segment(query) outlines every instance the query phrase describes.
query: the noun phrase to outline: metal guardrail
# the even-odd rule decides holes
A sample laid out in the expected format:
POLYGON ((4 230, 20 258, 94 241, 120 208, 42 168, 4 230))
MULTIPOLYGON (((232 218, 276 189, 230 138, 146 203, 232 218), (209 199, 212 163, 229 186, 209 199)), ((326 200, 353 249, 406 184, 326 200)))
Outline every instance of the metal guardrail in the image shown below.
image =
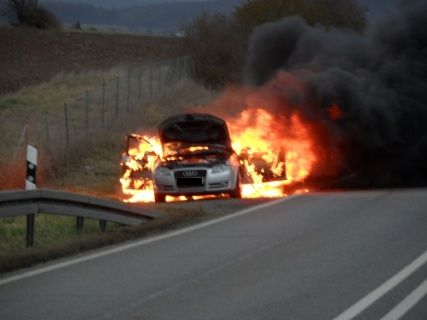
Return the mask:
POLYGON ((43 213, 47 214, 68 215, 77 217, 77 228, 83 228, 83 218, 90 218, 100 220, 101 229, 105 229, 106 220, 126 225, 137 225, 152 219, 158 218, 161 215, 155 212, 119 202, 83 195, 46 189, 38 189, 35 190, 4 191, 0 192, 0 218, 4 218, 18 216, 27 216, 27 246, 31 246, 33 242, 34 232, 34 220, 35 214, 43 213))

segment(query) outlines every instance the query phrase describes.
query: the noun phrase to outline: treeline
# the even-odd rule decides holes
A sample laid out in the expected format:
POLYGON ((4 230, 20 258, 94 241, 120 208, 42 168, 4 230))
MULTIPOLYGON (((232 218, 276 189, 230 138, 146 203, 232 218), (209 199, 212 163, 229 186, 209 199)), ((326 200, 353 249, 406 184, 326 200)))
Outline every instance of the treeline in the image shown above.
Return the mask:
POLYGON ((131 30, 147 29, 151 28, 174 32, 179 30, 183 22, 194 18, 203 12, 213 12, 225 14, 229 14, 235 6, 243 2, 245 0, 218 0, 214 1, 196 1, 174 2, 154 4, 149 4, 133 7, 109 9, 86 4, 78 3, 44 2, 44 6, 56 15, 64 24, 73 24, 79 21, 81 24, 121 26, 131 30))
POLYGON ((204 83, 206 87, 217 88, 221 87, 228 83, 241 81, 250 35, 257 26, 289 16, 301 16, 311 25, 320 24, 327 28, 336 27, 341 27, 353 29, 357 32, 363 31, 367 23, 366 14, 366 9, 355 0, 248 0, 235 8, 231 15, 204 13, 185 25, 184 29, 189 41, 193 64, 193 76, 198 80, 204 83))

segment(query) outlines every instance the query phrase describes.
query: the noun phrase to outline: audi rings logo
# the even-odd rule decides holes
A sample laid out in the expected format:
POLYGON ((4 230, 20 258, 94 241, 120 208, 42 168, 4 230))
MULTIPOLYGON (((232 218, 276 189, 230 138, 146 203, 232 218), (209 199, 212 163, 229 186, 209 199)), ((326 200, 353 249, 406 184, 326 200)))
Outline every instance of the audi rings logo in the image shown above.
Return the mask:
POLYGON ((198 172, 193 170, 191 171, 186 171, 182 172, 182 176, 185 177, 196 177, 198 176, 198 172))

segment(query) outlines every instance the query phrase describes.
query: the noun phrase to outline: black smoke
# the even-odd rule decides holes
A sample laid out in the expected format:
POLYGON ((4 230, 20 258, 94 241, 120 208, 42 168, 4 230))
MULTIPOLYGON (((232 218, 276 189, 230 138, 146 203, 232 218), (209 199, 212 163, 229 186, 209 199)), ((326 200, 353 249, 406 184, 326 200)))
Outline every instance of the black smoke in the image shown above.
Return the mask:
POLYGON ((274 89, 274 95, 278 95, 283 102, 273 110, 277 115, 297 111, 307 121, 322 129, 325 136, 319 140, 320 147, 331 153, 334 147, 344 156, 344 164, 341 168, 341 173, 356 173, 363 185, 382 186, 402 186, 427 185, 427 4, 413 2, 401 6, 398 14, 372 26, 363 34, 344 29, 326 29, 320 26, 311 27, 301 18, 293 17, 259 27, 252 36, 247 68, 247 77, 250 84, 257 87, 271 85, 274 89), (327 110, 337 104, 343 112, 343 116, 333 120, 327 110), (294 85, 284 79, 296 79, 303 84, 304 90, 296 90, 294 85))

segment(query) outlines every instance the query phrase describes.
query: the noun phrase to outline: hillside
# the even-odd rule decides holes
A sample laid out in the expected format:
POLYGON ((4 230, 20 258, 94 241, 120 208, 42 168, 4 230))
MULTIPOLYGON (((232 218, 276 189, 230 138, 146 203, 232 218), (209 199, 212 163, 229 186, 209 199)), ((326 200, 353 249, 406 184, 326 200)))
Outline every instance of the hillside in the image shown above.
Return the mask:
POLYGON ((65 32, 57 31, 41 31, 29 29, 0 27, 0 38, 2 43, 0 49, 0 94, 16 91, 22 87, 46 81, 60 72, 65 73, 77 73, 83 70, 102 69, 109 69, 114 66, 118 65, 141 64, 151 60, 164 59, 184 55, 185 51, 182 38, 162 38, 131 35, 117 35, 98 33, 65 32))
POLYGON ((42 4, 60 18, 63 23, 67 24, 71 24, 77 21, 83 24, 110 26, 119 26, 124 27, 131 31, 136 31, 159 30, 165 32, 174 32, 180 29, 183 22, 194 18, 203 12, 217 12, 226 14, 232 11, 235 6, 243 2, 242 0, 191 1, 160 3, 152 3, 129 7, 114 8, 86 3, 70 3, 51 1, 47 1, 42 4))
MULTIPOLYGON (((183 21, 191 20, 203 12, 216 12, 224 14, 228 14, 238 5, 246 0, 156 0, 128 0, 124 1, 78 0, 47 0, 41 2, 44 6, 53 12, 66 24, 71 24, 78 21, 83 24, 125 28, 130 31, 137 31, 161 33, 162 32, 174 32, 180 29, 183 21)), ((372 21, 388 15, 396 10, 396 6, 399 0, 381 0, 377 1, 361 0, 357 0, 363 7, 367 9, 367 15, 372 21)))

